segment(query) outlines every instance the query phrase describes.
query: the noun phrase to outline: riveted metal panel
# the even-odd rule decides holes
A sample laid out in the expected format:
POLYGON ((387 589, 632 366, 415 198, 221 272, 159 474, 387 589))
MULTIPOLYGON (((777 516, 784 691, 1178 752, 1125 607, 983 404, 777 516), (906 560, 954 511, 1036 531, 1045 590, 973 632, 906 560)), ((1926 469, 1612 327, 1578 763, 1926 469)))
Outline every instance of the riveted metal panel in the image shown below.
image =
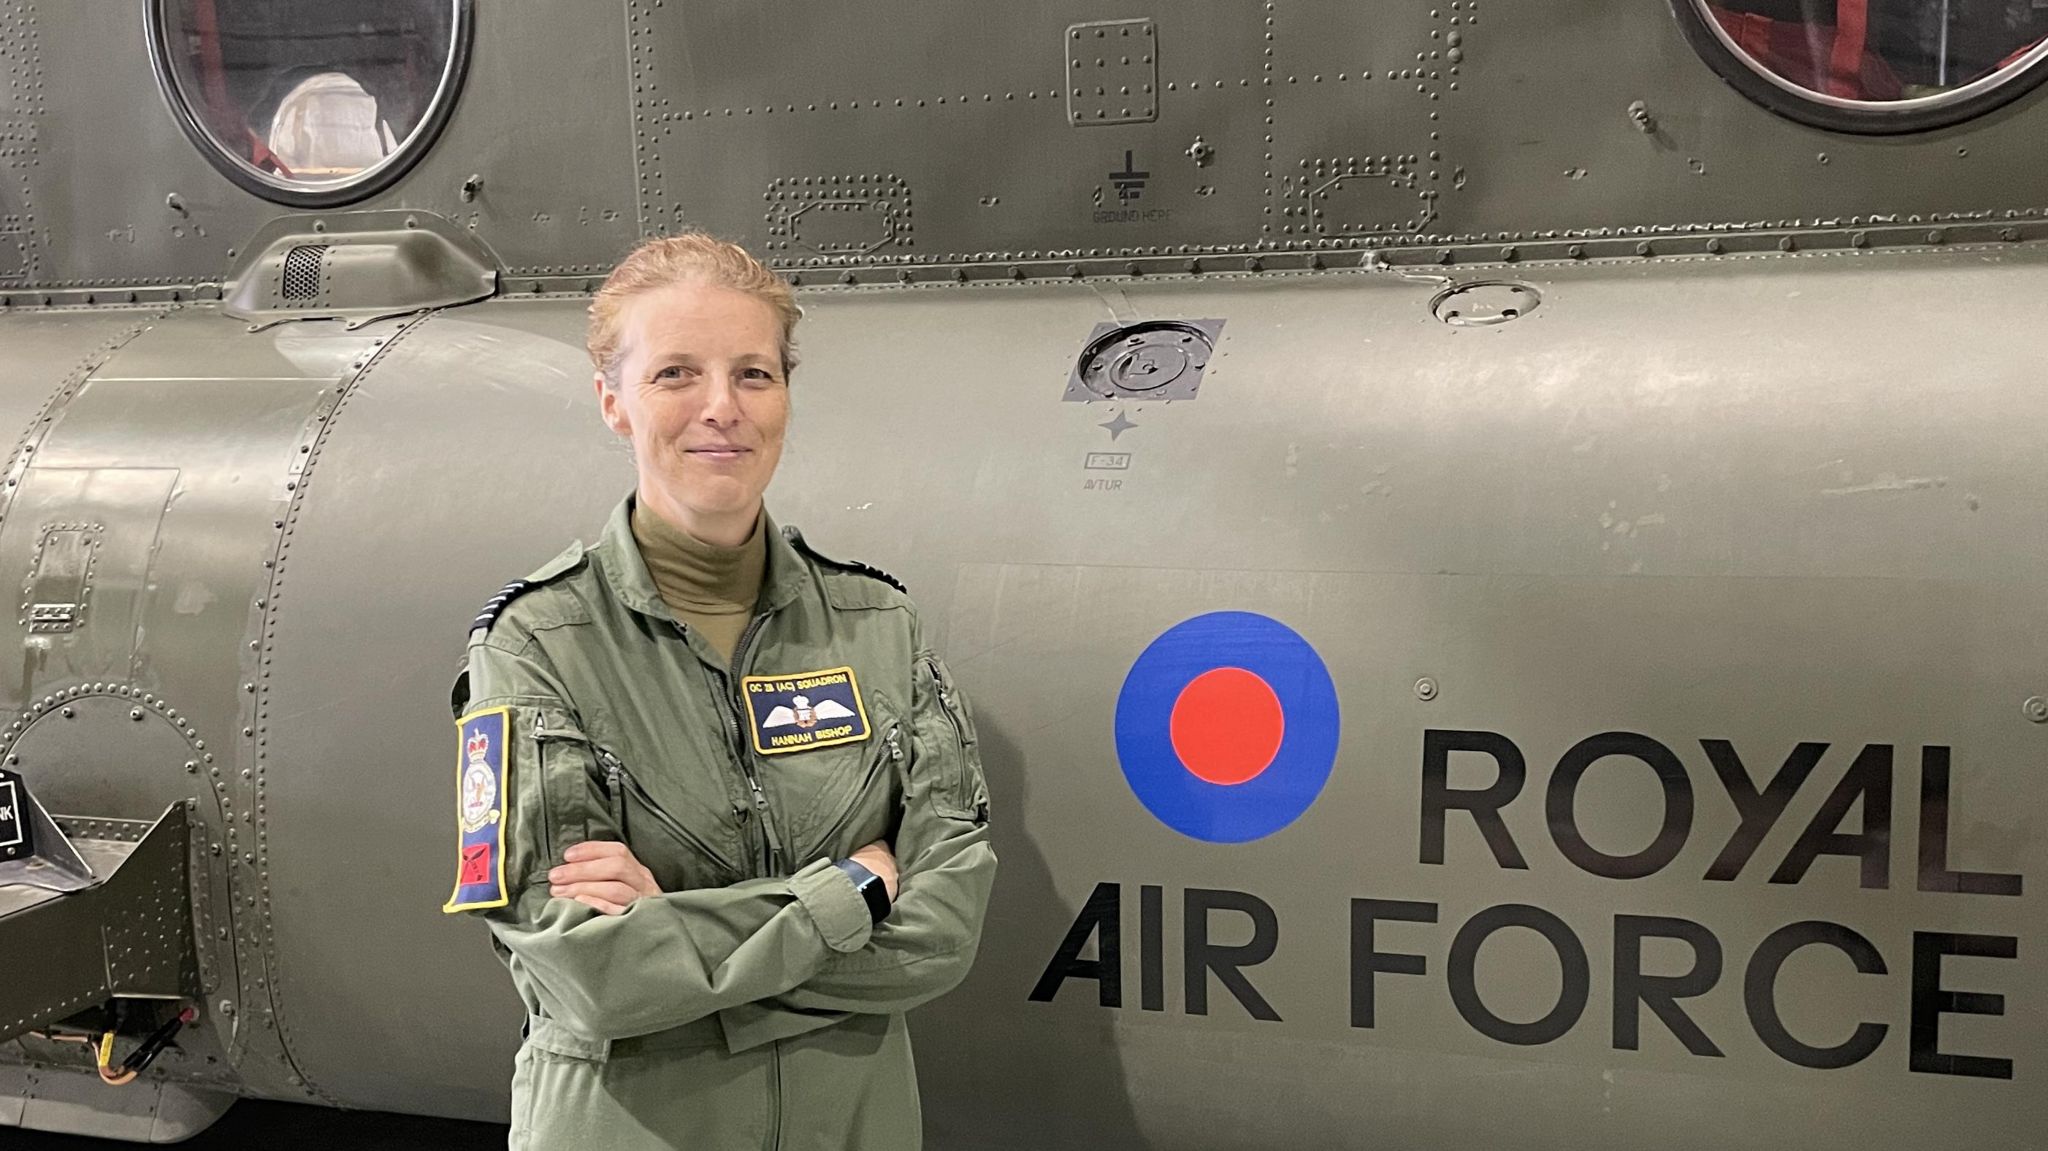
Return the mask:
POLYGON ((525 5, 508 8, 487 3, 478 5, 475 47, 465 88, 440 141, 399 184, 356 208, 422 208, 453 220, 483 238, 505 267, 521 275, 601 275, 639 235, 634 207, 632 107, 641 97, 629 90, 624 4, 611 2, 525 5), (481 178, 470 195, 464 189, 474 175, 481 178))
POLYGON ((110 1090, 90 1068, 45 1067, 0 1069, 0 1089, 13 1097, 0 1102, 0 1121, 25 1128, 87 1138, 142 1143, 176 1143, 205 1130, 237 1100, 233 1092, 146 1079, 130 1084, 127 1090, 110 1090))
POLYGON ((37 278, 39 285, 123 286, 189 283, 217 278, 243 233, 270 213, 256 210, 256 200, 215 172, 177 128, 149 70, 143 2, 107 4, 36 3, 36 28, 43 59, 71 62, 58 68, 44 64, 34 166, 28 169, 38 228, 47 241, 49 255, 37 278), (184 210, 168 205, 174 194, 184 210))
POLYGON ((41 259, 44 248, 42 224, 38 219, 36 191, 32 177, 42 143, 38 132, 47 103, 44 85, 46 71, 40 42, 38 6, 30 0, 9 0, 0 6, 0 77, 6 88, 0 95, 0 287, 36 282, 43 274, 41 259))
MULTIPOLYGON (((281 215, 319 216, 262 200, 216 171, 177 127, 148 64, 143 0, 71 5, 12 0, 10 10, 31 14, 37 52, 36 115, 0 122, 0 152, 24 133, 20 193, 35 216, 35 233, 54 246, 34 277, 36 285, 102 288, 219 282, 258 227, 281 215), (79 66, 46 67, 52 57, 79 66)), ((351 208, 422 208, 483 232, 507 264, 536 274, 603 269, 635 236, 621 8, 617 4, 528 5, 503 11, 480 5, 468 75, 452 117, 427 154, 393 186, 351 208), (577 107, 564 108, 563 93, 576 92, 577 107), (471 176, 481 176, 470 195, 463 191, 471 176)), ((9 257, 6 223, 0 221, 0 287, 9 257)), ((6 193, 0 191, 0 213, 11 211, 6 193)))
POLYGON ((462 659, 468 618, 504 582, 533 570, 577 536, 593 540, 610 508, 632 484, 629 458, 597 417, 578 301, 497 305, 433 319, 391 347, 337 413, 294 514, 262 684, 272 726, 271 817, 276 889, 295 894, 273 906, 293 1052, 304 1073, 335 1097, 382 1108, 503 1119, 504 1068, 516 1042, 518 1005, 474 918, 440 913, 453 872, 453 821, 443 755, 453 737, 447 688, 462 659), (356 944, 367 921, 418 944, 365 950, 356 944), (336 859, 353 859, 364 881, 337 883, 336 859), (404 491, 410 513, 394 518, 388 499, 404 491), (562 474, 532 467, 535 457, 561 461, 562 474), (403 1030, 414 1038, 393 1049, 381 1038, 403 1030), (361 597, 371 588, 383 607, 365 613, 361 597), (373 470, 383 478, 373 489, 352 480, 373 470), (326 1008, 338 1001, 356 1005, 343 1017, 326 1008), (380 667, 373 684, 351 669, 380 667))
MULTIPOLYGON (((781 261, 908 270, 932 262, 1027 276, 1176 271, 1197 263, 1394 245, 1420 257, 1439 247, 1503 249, 1581 233, 1596 240, 1963 221, 2039 221, 2036 93, 1961 126, 1895 138, 1848 137, 1796 124, 1751 105, 1692 52, 1665 6, 1417 0, 1208 0, 1111 14, 1077 0, 935 8, 881 0, 809 9, 793 24, 736 0, 481 10, 470 73, 452 121, 415 170, 359 207, 433 211, 486 238, 524 292, 577 288, 600 275, 636 235, 696 224, 742 239, 781 261), (1152 31, 1154 58, 1067 53, 1073 27, 1152 31), (1078 86, 1086 100, 1151 87, 1157 104, 1102 106, 1084 129, 1068 113, 1076 58, 1102 81, 1078 86), (884 183, 904 189, 886 211, 871 196, 884 183)), ((281 210, 221 178, 175 127, 146 66, 142 5, 10 2, 11 67, 25 71, 0 141, 15 174, 0 183, 0 281, 60 290, 66 302, 119 302, 134 292, 189 295, 222 277, 250 236, 281 210), (86 58, 101 67, 49 67, 86 58)), ((1356 260, 1295 261, 1310 271, 1356 260)))
POLYGON ((1070 0, 1017 5, 992 29, 986 8, 887 3, 817 9, 811 34, 797 40, 760 36, 761 11, 737 4, 638 6, 632 24, 636 86, 650 99, 635 119, 647 146, 639 155, 643 229, 669 229, 686 220, 743 238, 776 259, 796 261, 840 254, 835 248, 769 229, 797 208, 882 184, 903 184, 915 209, 909 224, 866 255, 893 260, 1161 244, 1225 244, 1241 238, 1260 206, 1260 14, 1254 5, 1202 0, 1147 20, 1102 26, 1113 39, 1126 29, 1156 28, 1156 62, 1144 63, 1145 50, 1068 53, 1070 26, 1079 24, 1092 44, 1100 7, 1070 0), (1083 131, 1069 121, 1069 60, 1102 58, 1122 75, 1124 55, 1157 72, 1154 116, 1115 116, 1083 131), (1184 154, 1200 133, 1214 150, 1206 165, 1184 154), (713 70, 692 66, 707 51, 736 64, 713 70), (770 88, 756 82, 765 73, 782 78, 770 88))
MULTIPOLYGON (((2040 1060, 2040 936, 2021 899, 1916 893, 1910 839, 1922 744, 1954 744, 1958 866, 2031 875, 2048 863, 2023 814, 2040 794, 2041 727, 2025 717, 2048 627, 2034 595, 2043 502, 2024 479, 2037 430, 2014 282, 2043 276, 2038 259, 1970 253, 1889 265, 1886 290, 1832 261, 1526 271, 1544 308, 1515 323, 1467 331, 1432 318, 1438 284, 1372 275, 935 294, 807 292, 806 369, 774 507, 819 543, 904 577, 976 707, 1004 876, 969 983, 913 1018, 934 1147, 1262 1146, 1276 1122, 1305 1144, 1350 1146, 1362 1126, 1399 1146, 1457 1146, 1550 1114, 1530 1145, 1622 1147, 1647 1136, 1687 1146, 1856 1145, 1960 1137, 1989 1147, 2027 1147, 2038 1104, 2012 1084, 1916 1074, 1905 1066, 1912 931, 1974 931, 2019 938, 2020 961, 1949 961, 2005 1001, 2002 1018, 1948 1021, 1957 1049, 2040 1060), (1120 679, 1136 654, 1173 622, 1210 610, 1259 610, 1294 626, 1321 651, 1342 694, 1344 743, 1329 789, 1297 826, 1241 848, 1197 844, 1153 821, 1122 779, 1112 737, 1120 679), (1801 885, 1768 884, 1796 829, 1786 826, 1733 886, 1699 880, 1734 821, 1698 741, 1731 739, 1761 779, 1802 739, 1830 743, 1820 793, 1866 742, 1897 745, 1892 887, 1861 889, 1853 861, 1824 860, 1801 885), (1542 783, 1575 740, 1616 728, 1646 732, 1676 750, 1700 791, 1693 841, 1672 873, 1628 885, 1583 874, 1557 855, 1542 814, 1542 783), (1473 1032, 1444 991, 1450 938, 1478 909, 1510 901, 1556 909, 1592 953, 1592 1003, 1570 1037, 1532 1053, 1473 1032), (1728 1056, 1690 1056, 1646 1014, 1642 1051, 1615 1051, 1608 994, 1615 910, 1690 916, 1720 933, 1729 968, 1695 1014, 1728 1056), (1807 917, 1846 922, 1883 946, 1889 977, 1787 970, 1779 1001, 1800 1035, 1836 1037, 1858 1018, 1893 1027, 1879 1055, 1840 1074, 1793 1068, 1762 1048, 1743 1006, 1742 968, 1768 930, 1807 917), (1421 732, 1429 728, 1500 730, 1525 749, 1531 775, 1511 825, 1531 870, 1504 870, 1456 815, 1447 866, 1420 865, 1416 839, 1421 732), (1199 403, 1060 405, 1049 388, 1108 304, 1119 317, 1228 315, 1199 403), (1185 886, 1250 891, 1273 904, 1282 925, 1275 959, 1247 972, 1283 1021, 1253 1020, 1216 985, 1205 1017, 1181 1004, 1179 899, 1185 886), (1122 884, 1124 1007, 1103 1009, 1092 980, 1069 980, 1050 1005, 1025 999, 1096 884, 1122 884), (1428 957, 1425 976, 1381 975, 1378 1027, 1349 1026, 1347 901, 1367 897, 1437 902, 1441 925, 1383 924, 1380 948, 1428 957), (903 330, 1011 351, 967 405, 880 379, 903 330), (1139 1007, 1139 887, 1164 886, 1166 1011, 1139 1007), (1960 349, 1907 336, 1930 297, 1988 310, 1989 342, 1960 349), (1251 1093, 1304 1101, 1279 1111, 1216 1101, 1214 1079, 1252 1066, 1251 1093), (876 454, 833 433, 852 422, 892 429, 929 450, 876 454), (1884 384, 1837 352, 1845 329, 1883 342, 1884 384), (1738 364, 1727 357, 1726 322, 1775 335, 1738 364), (1709 1131, 1684 1127, 1701 1112, 1732 1116, 1709 1131)), ((1506 936, 1484 955, 1483 992, 1502 1015, 1534 1019, 1556 991, 1555 960, 1506 936)), ((1618 778, 1581 793, 1588 834, 1633 846, 1659 797, 1617 767, 1618 778)), ((1803 825, 1820 798, 1810 793, 1786 820, 1803 825)))
POLYGON ((90 612, 72 634, 36 633, 24 621, 14 631, 28 656, 11 695, 20 713, 4 730, 6 744, 43 786, 94 814, 121 814, 150 795, 193 798, 204 845, 205 881, 196 888, 211 1009, 182 1042, 193 1051, 221 1051, 221 1063, 268 1092, 302 1095, 278 1031, 268 916, 268 807, 254 671, 261 663, 261 626, 296 478, 340 386, 397 328, 377 323, 352 332, 339 322, 322 321, 251 334, 246 323, 209 311, 180 312, 92 362, 94 368, 59 392, 8 476, 10 499, 0 533, 1 577, 18 587, 30 577, 33 547, 56 509, 99 530, 90 612))
POLYGON ((80 468, 40 465, 26 469, 10 504, 8 522, 0 532, 0 570, 24 573, 15 587, 16 628, 25 633, 22 678, 11 695, 32 699, 46 685, 101 679, 128 681, 134 670, 140 610, 164 507, 177 480, 177 470, 128 467, 80 468))
POLYGON ((1067 66, 1064 86, 1069 125, 1076 127, 1148 122, 1156 118, 1160 96, 1157 27, 1151 19, 1082 22, 1067 28, 1064 43, 1067 66))
POLYGON ((1442 92, 1442 144, 1454 188, 1444 193, 1442 219, 1431 231, 1442 240, 1567 229, 1661 231, 1713 227, 1743 229, 1801 221, 1920 222, 1941 214, 2039 217, 2048 202, 2039 192, 2040 155, 2026 144, 2042 111, 2041 93, 1957 128, 1902 137, 1855 137, 1808 128, 1771 114, 1731 89, 1689 48, 1664 3, 1611 10, 1487 1, 1466 13, 1464 54, 1453 91, 1442 92))

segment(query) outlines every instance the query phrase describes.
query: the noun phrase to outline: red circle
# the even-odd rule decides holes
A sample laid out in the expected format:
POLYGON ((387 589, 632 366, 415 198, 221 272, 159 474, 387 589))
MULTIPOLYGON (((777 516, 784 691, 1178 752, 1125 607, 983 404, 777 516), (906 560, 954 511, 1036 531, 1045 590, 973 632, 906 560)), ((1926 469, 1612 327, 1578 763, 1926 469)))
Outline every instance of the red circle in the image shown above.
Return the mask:
POLYGON ((1281 746, 1285 728, 1284 708, 1267 681, 1247 670, 1221 666, 1192 679, 1176 699, 1170 719, 1170 738, 1176 754, 1188 771, 1207 782, 1220 785, 1242 784, 1258 776, 1273 762, 1281 746))

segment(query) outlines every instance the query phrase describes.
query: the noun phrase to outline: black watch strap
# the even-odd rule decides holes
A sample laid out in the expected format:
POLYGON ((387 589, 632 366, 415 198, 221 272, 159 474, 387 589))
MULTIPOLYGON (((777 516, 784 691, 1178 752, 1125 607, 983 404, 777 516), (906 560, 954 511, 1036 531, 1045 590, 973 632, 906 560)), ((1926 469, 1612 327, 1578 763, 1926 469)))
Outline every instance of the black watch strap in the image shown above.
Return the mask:
POLYGON ((835 865, 852 879, 867 905, 873 925, 879 925, 888 915, 891 905, 885 882, 881 878, 863 865, 851 859, 837 861, 835 865))

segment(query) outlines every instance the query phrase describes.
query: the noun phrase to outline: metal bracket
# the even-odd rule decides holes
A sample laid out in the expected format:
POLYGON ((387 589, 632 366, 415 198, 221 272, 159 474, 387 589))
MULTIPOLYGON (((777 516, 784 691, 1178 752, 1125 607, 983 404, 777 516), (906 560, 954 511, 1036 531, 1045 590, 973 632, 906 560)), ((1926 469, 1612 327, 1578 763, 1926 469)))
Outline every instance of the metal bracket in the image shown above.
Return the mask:
MULTIPOLYGON (((0 986, 0 1042, 117 997, 196 998, 201 992, 192 942, 187 863, 190 826, 183 802, 172 804, 138 842, 82 839, 74 852, 95 861, 90 871, 105 878, 72 891, 31 890, 44 884, 0 877, 0 986)), ((52 822, 37 831, 71 847, 52 822)))

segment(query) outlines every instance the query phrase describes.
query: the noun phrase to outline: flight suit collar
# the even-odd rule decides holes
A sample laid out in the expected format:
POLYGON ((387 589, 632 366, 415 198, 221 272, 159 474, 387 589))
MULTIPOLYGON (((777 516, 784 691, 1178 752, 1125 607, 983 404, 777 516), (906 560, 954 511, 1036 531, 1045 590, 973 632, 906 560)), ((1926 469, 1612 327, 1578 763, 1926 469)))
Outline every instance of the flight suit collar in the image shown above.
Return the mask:
MULTIPOLYGON (((631 492, 613 509, 593 554, 612 592, 632 611, 674 624, 675 616, 662 599, 632 533, 631 519, 636 497, 631 492)), ((805 562, 764 507, 761 529, 765 537, 767 555, 757 614, 776 612, 800 596, 809 570, 805 562)))

